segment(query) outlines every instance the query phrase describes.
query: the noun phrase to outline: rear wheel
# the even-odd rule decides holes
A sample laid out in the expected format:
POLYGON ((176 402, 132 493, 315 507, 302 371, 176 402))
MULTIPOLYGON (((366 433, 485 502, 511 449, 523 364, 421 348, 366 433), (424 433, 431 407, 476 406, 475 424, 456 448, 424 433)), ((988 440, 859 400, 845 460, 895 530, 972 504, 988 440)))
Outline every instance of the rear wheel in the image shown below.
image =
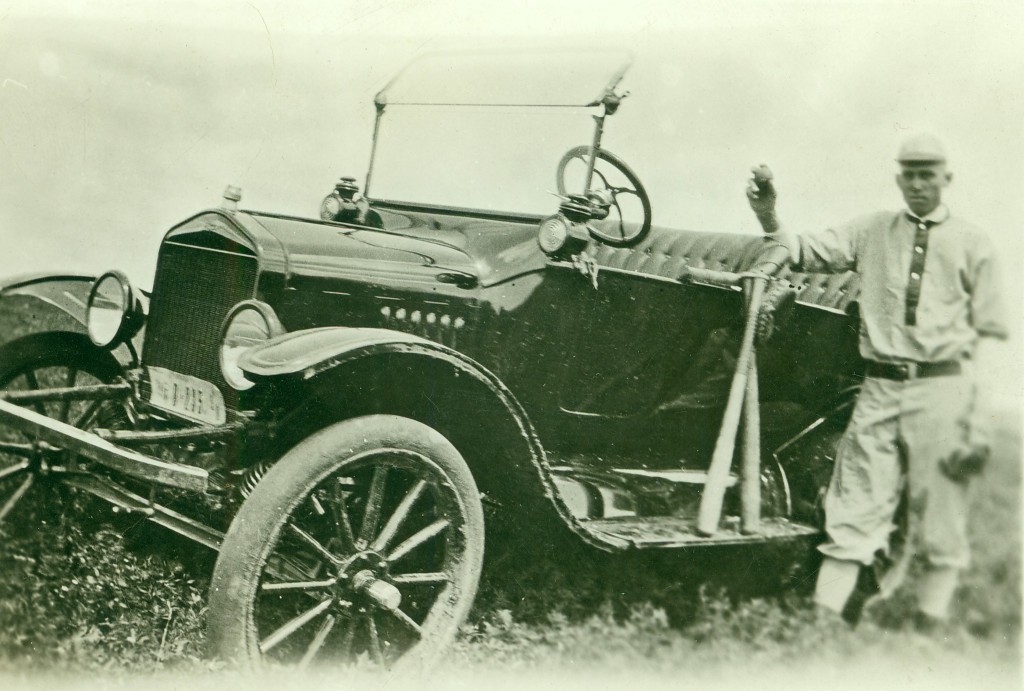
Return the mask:
POLYGON ((398 663, 429 662, 449 644, 471 608, 482 568, 484 525, 478 490, 462 456, 443 436, 420 422, 395 416, 373 415, 340 422, 319 432, 297 445, 269 470, 243 504, 226 535, 212 578, 209 619, 209 646, 212 654, 252 667, 267 662, 305 667, 311 663, 353 663, 392 668, 398 663))
MULTIPOLYGON (((26 337, 0 347, 0 391, 25 391, 52 388, 66 388, 110 383, 122 376, 121 368, 112 356, 92 345, 85 336, 69 333, 46 333, 26 337)), ((22 432, 0 426, 0 524, 11 522, 47 508, 31 500, 41 485, 45 485, 49 467, 63 460, 63 452, 53 449, 22 432)), ((96 401, 51 401, 26 406, 38 413, 83 429, 101 426, 114 426, 113 420, 124 420, 124 411, 120 404, 96 401)))

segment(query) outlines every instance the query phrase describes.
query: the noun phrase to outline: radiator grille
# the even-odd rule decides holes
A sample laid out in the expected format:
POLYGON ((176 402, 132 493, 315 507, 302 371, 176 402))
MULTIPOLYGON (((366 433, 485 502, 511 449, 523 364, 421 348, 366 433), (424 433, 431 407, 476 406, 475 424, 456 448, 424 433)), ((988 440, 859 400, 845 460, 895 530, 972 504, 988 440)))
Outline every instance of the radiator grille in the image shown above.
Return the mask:
POLYGON ((237 302, 254 297, 257 272, 257 258, 231 253, 164 243, 159 256, 142 360, 144 364, 162 367, 214 383, 224 394, 227 407, 234 408, 237 397, 221 375, 218 359, 220 328, 227 313, 237 302))

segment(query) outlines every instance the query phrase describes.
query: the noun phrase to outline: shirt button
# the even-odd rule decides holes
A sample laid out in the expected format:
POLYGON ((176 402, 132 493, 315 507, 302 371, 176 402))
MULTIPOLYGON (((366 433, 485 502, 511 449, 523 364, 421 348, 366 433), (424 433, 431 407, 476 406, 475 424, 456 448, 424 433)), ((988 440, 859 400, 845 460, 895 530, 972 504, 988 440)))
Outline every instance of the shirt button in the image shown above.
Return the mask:
POLYGON ((927 230, 927 225, 923 223, 919 223, 921 224, 918 224, 918 228, 921 230, 927 230))
POLYGON ((916 246, 914 249, 915 253, 920 254, 924 254, 924 248, 920 246, 916 246))
POLYGON ((915 280, 919 280, 920 279, 920 275, 918 273, 914 272, 910 274, 911 279, 915 280))

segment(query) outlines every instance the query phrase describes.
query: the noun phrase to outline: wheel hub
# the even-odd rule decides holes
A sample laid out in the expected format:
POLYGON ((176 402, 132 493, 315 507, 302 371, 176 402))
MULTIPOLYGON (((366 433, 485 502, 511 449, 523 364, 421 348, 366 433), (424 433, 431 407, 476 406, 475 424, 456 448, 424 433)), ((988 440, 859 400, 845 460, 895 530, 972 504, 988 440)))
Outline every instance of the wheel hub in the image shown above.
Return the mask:
POLYGON ((398 609, 402 600, 402 595, 396 587, 382 579, 387 573, 388 564, 384 557, 374 551, 366 551, 355 554, 339 571, 337 587, 339 591, 337 595, 345 601, 353 594, 358 594, 368 599, 377 606, 390 611, 398 609))
POLYGON ((401 604, 402 596, 399 590, 393 585, 377 578, 370 570, 364 570, 356 573, 352 580, 353 591, 360 592, 380 607, 390 611, 396 611, 401 604))

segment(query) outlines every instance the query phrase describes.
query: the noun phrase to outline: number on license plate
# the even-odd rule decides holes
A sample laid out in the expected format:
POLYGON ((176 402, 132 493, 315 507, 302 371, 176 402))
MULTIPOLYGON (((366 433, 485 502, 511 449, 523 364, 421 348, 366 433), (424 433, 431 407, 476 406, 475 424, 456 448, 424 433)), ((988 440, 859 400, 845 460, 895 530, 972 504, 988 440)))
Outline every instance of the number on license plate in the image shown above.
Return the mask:
POLYGON ((223 424, 226 419, 223 397, 218 388, 211 383, 201 379, 158 367, 148 367, 150 386, 149 402, 160 408, 183 416, 190 419, 211 424, 223 424))

